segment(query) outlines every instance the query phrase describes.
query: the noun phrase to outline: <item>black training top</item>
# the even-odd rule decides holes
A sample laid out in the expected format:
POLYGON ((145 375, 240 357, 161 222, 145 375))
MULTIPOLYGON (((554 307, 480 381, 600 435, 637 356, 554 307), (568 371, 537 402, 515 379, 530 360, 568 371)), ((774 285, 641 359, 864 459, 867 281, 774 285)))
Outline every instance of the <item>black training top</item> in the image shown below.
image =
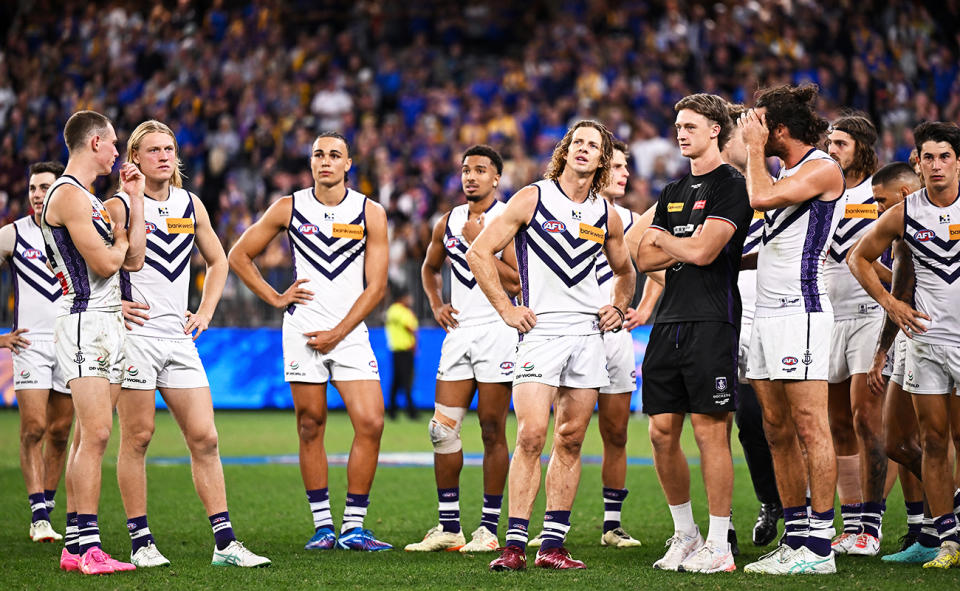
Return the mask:
POLYGON ((657 323, 673 322, 714 321, 727 322, 739 327, 741 312, 741 302, 737 282, 743 245, 753 213, 750 206, 744 177, 732 166, 723 164, 707 174, 697 176, 690 174, 667 185, 661 193, 651 227, 666 231, 677 237, 689 237, 708 219, 715 219, 732 225, 735 229, 734 234, 710 265, 702 266, 680 263, 666 270, 665 286, 656 319, 657 323))

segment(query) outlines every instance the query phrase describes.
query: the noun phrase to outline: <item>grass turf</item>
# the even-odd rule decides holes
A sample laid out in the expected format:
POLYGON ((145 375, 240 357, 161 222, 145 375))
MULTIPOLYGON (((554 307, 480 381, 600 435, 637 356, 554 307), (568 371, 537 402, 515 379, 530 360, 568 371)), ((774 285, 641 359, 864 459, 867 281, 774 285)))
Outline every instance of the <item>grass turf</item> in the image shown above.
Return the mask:
MULTIPOLYGON (((298 469, 295 465, 225 465, 225 471, 232 523, 239 538, 255 551, 273 559, 271 569, 212 568, 209 563, 214 543, 205 514, 193 488, 188 465, 148 465, 150 524, 159 546, 174 566, 96 578, 58 571, 59 544, 31 544, 26 538, 29 514, 17 456, 17 416, 15 411, 0 411, 0 546, 4 551, 3 589, 177 589, 296 588, 319 585, 345 589, 390 588, 443 589, 588 588, 767 589, 774 585, 781 589, 907 589, 923 583, 933 589, 957 588, 960 571, 925 571, 916 566, 891 565, 872 558, 840 558, 836 577, 774 578, 742 574, 696 575, 656 571, 650 566, 663 552, 663 542, 672 534, 672 525, 653 466, 629 466, 627 480, 630 491, 623 513, 624 527, 645 544, 639 549, 619 550, 599 547, 602 522, 599 465, 584 465, 580 491, 574 506, 568 545, 574 556, 587 562, 588 570, 572 572, 543 571, 532 567, 524 573, 489 573, 486 566, 494 554, 417 554, 398 550, 383 553, 309 552, 302 549, 313 529, 298 469)), ((396 547, 418 540, 437 520, 432 467, 381 468, 377 473, 366 525, 396 547)), ((297 443, 292 412, 221 412, 217 414, 222 456, 296 454, 297 443)), ((129 542, 115 478, 116 433, 104 466, 100 521, 105 549, 122 559, 129 555, 129 542)), ((771 548, 755 548, 749 540, 757 507, 744 463, 737 458, 733 519, 740 535, 739 569, 771 548)), ((425 418, 416 423, 406 419, 386 423, 382 451, 430 451, 425 418)), ((465 467, 461 480, 461 508, 464 528, 468 534, 479 524, 482 479, 479 467, 465 467)), ((186 449, 175 423, 166 412, 159 412, 150 456, 186 456, 186 449)), ((898 487, 889 498, 883 554, 894 551, 906 520, 898 487)), ((349 451, 351 427, 345 414, 332 414, 327 429, 327 450, 332 453, 349 451)), ((338 524, 342 513, 346 481, 345 468, 330 469, 331 508, 338 524)), ((631 420, 629 456, 650 457, 645 419, 631 420)), ((692 467, 692 494, 697 521, 706 529, 707 517, 699 468, 692 467)), ((468 415, 463 431, 465 452, 482 452, 475 415, 468 415)), ((599 456, 601 447, 594 420, 583 453, 599 456)), ((63 486, 52 519, 56 529, 63 533, 63 486)), ((688 423, 682 442, 691 458, 697 449, 688 423)), ((538 531, 544 505, 541 491, 530 529, 538 531)), ((507 435, 512 447, 517 424, 511 419, 507 435)), ((506 526, 506 507, 501 522, 501 537, 506 526)))

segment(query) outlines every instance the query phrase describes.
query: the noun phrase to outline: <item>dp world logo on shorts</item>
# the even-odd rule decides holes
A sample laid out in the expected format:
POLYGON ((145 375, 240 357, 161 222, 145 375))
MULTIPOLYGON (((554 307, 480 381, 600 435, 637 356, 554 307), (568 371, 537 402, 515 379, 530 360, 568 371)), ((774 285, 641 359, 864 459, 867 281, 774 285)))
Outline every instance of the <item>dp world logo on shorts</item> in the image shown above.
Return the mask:
POLYGON ((96 361, 100 367, 104 367, 107 363, 107 359, 103 356, 98 356, 100 357, 97 357, 96 361))
POLYGON ((139 371, 135 366, 131 365, 126 369, 126 374, 129 376, 137 376, 139 373, 139 371))
POLYGON ((296 361, 291 361, 288 366, 290 370, 295 371, 299 369, 299 363, 296 361))
POLYGON ((21 379, 29 379, 31 375, 29 371, 25 370, 22 370, 19 375, 21 379))
POLYGON ((535 367, 533 363, 531 362, 525 362, 520 368, 524 371, 532 371, 535 367))

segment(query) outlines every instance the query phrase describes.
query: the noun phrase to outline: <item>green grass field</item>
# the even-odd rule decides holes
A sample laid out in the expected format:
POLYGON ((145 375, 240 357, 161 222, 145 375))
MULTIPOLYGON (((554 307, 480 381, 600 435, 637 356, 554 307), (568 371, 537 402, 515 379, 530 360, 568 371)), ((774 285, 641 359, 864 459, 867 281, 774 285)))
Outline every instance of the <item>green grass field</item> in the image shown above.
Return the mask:
MULTIPOLYGON (((204 511, 194 491, 188 465, 148 465, 150 525, 159 546, 174 566, 114 575, 108 578, 90 578, 57 570, 60 545, 28 542, 29 511, 18 463, 17 412, 0 410, 0 547, 3 551, 3 589, 231 589, 255 587, 262 589, 295 589, 317 586, 344 589, 392 588, 433 589, 603 588, 748 589, 911 589, 922 583, 929 589, 958 589, 960 570, 933 572, 914 566, 892 566, 875 559, 840 558, 836 577, 773 578, 742 574, 697 575, 656 571, 650 566, 662 554, 664 541, 672 534, 672 522, 652 466, 630 466, 627 485, 631 492, 624 507, 623 526, 645 544, 640 549, 616 550, 598 546, 602 523, 599 465, 585 465, 567 544, 574 556, 588 563, 586 571, 560 572, 532 568, 522 573, 489 573, 486 567, 493 554, 408 554, 400 550, 371 554, 303 551, 313 527, 297 465, 225 465, 230 514, 238 537, 256 552, 269 556, 274 564, 268 569, 215 569, 209 564, 214 543, 204 511)), ((437 520, 432 467, 381 467, 373 487, 367 524, 379 537, 399 547, 419 539, 437 520)), ((293 412, 220 412, 217 416, 223 457, 297 453, 293 412)), ((128 557, 130 545, 115 479, 116 429, 105 467, 100 519, 104 548, 119 558, 128 557)), ((754 547, 748 540, 758 507, 736 442, 734 514, 741 544, 740 568, 767 550, 754 547)), ((399 421, 386 424, 382 451, 430 451, 425 416, 421 422, 399 421)), ((461 508, 465 531, 470 532, 478 525, 481 499, 481 470, 466 466, 461 479, 461 508)), ((172 419, 165 411, 158 413, 156 434, 150 452, 151 457, 186 456, 186 448, 172 419)), ((883 552, 892 551, 905 528, 905 515, 898 487, 888 501, 883 552)), ((327 431, 328 452, 348 452, 352 433, 345 414, 332 414, 327 431)), ((651 456, 644 418, 631 421, 629 453, 632 458, 651 456)), ((345 469, 333 467, 330 476, 332 508, 337 524, 342 513, 346 482, 345 469)), ((694 465, 693 496, 696 519, 706 530, 707 516, 699 469, 694 465)), ((469 415, 463 430, 465 452, 482 452, 475 415, 469 415)), ((594 421, 584 447, 584 454, 600 455, 601 445, 594 421)), ((63 487, 52 519, 57 531, 63 532, 63 487)), ((688 423, 683 447, 695 458, 696 449, 688 423)), ((538 528, 543 508, 542 491, 530 529, 538 528)), ((513 420, 507 429, 512 448, 516 428, 513 420)), ((501 537, 506 527, 506 507, 501 522, 501 537)))

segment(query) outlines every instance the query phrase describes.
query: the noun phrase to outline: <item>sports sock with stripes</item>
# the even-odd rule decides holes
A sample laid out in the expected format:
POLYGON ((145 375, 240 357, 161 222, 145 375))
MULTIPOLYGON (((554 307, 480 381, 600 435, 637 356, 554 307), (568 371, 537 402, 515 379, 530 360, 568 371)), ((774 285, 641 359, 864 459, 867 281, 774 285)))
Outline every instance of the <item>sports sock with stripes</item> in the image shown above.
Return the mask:
POLYGON ((451 533, 459 533, 461 530, 459 500, 459 487, 452 488, 437 488, 438 504, 439 522, 443 531, 451 533))
POLYGON ((940 541, 936 526, 935 526, 933 517, 924 516, 922 520, 921 532, 918 536, 918 542, 923 546, 929 548, 935 548, 940 546, 940 541))
POLYGON ((344 510, 341 533, 357 528, 362 528, 369 504, 369 495, 348 493, 344 510))
POLYGON ((101 547, 101 543, 97 517, 97 514, 77 514, 78 526, 78 539, 79 545, 78 554, 83 555, 90 549, 94 547, 101 547))
POLYGON ((879 539, 879 532, 881 525, 883 509, 882 503, 876 502, 864 502, 861 517, 862 532, 870 535, 879 539))
POLYGON ((79 536, 78 529, 78 517, 76 512, 69 512, 66 516, 66 525, 64 539, 65 547, 70 554, 79 555, 79 544, 78 540, 79 536))
POLYGON ((31 522, 44 521, 49 521, 49 516, 44 495, 45 494, 41 492, 28 495, 28 499, 32 514, 31 522))
POLYGON ((784 530, 783 543, 791 548, 795 550, 804 545, 804 540, 809 534, 809 528, 808 507, 804 505, 795 507, 786 507, 783 509, 784 517, 784 530))
POLYGON ((843 525, 843 533, 855 535, 861 533, 863 507, 863 503, 856 503, 852 504, 845 504, 841 505, 841 513, 843 525))
POLYGON ((951 512, 938 517, 934 522, 941 544, 948 541, 956 543, 960 543, 960 537, 958 537, 956 516, 951 512))
POLYGON ((629 492, 627 489, 620 489, 603 487, 602 492, 604 503, 604 512, 603 533, 607 532, 617 528, 621 527, 621 515, 622 505, 629 492))
POLYGON ((498 526, 502 505, 503 495, 494 495, 484 494, 483 499, 483 506, 480 525, 484 527, 495 536, 498 536, 498 526))
POLYGON ((908 526, 908 533, 918 537, 922 528, 923 520, 923 501, 917 501, 915 502, 905 502, 907 522, 908 526))
POLYGON ((143 515, 127 520, 127 527, 131 540, 131 554, 135 553, 141 548, 155 542, 148 525, 147 515, 143 515))
POLYGON ((236 539, 229 516, 229 512, 225 511, 224 512, 210 515, 209 519, 215 539, 216 545, 218 550, 224 550, 230 543, 236 539))
POLYGON ((307 499, 311 510, 315 531, 325 528, 333 529, 332 513, 331 515, 328 487, 319 489, 306 490, 307 499))
POLYGON ((56 489, 45 489, 44 491, 45 505, 46 503, 48 513, 52 512, 56 505, 55 498, 56 493, 56 489))
POLYGON ((823 512, 812 512, 809 522, 809 533, 804 543, 810 550, 820 556, 830 556, 832 551, 831 548, 831 539, 833 538, 835 531, 833 523, 836 511, 832 508, 823 512))
POLYGON ((960 488, 958 488, 955 493, 953 502, 954 504, 954 513, 958 516, 958 520, 960 520, 960 488))
POLYGON ((544 517, 544 524, 542 538, 541 549, 544 550, 562 547, 567 533, 570 528, 570 511, 546 511, 544 517))
POLYGON ((506 546, 515 546, 525 550, 527 545, 529 520, 520 518, 508 517, 508 529, 506 535, 506 546))

